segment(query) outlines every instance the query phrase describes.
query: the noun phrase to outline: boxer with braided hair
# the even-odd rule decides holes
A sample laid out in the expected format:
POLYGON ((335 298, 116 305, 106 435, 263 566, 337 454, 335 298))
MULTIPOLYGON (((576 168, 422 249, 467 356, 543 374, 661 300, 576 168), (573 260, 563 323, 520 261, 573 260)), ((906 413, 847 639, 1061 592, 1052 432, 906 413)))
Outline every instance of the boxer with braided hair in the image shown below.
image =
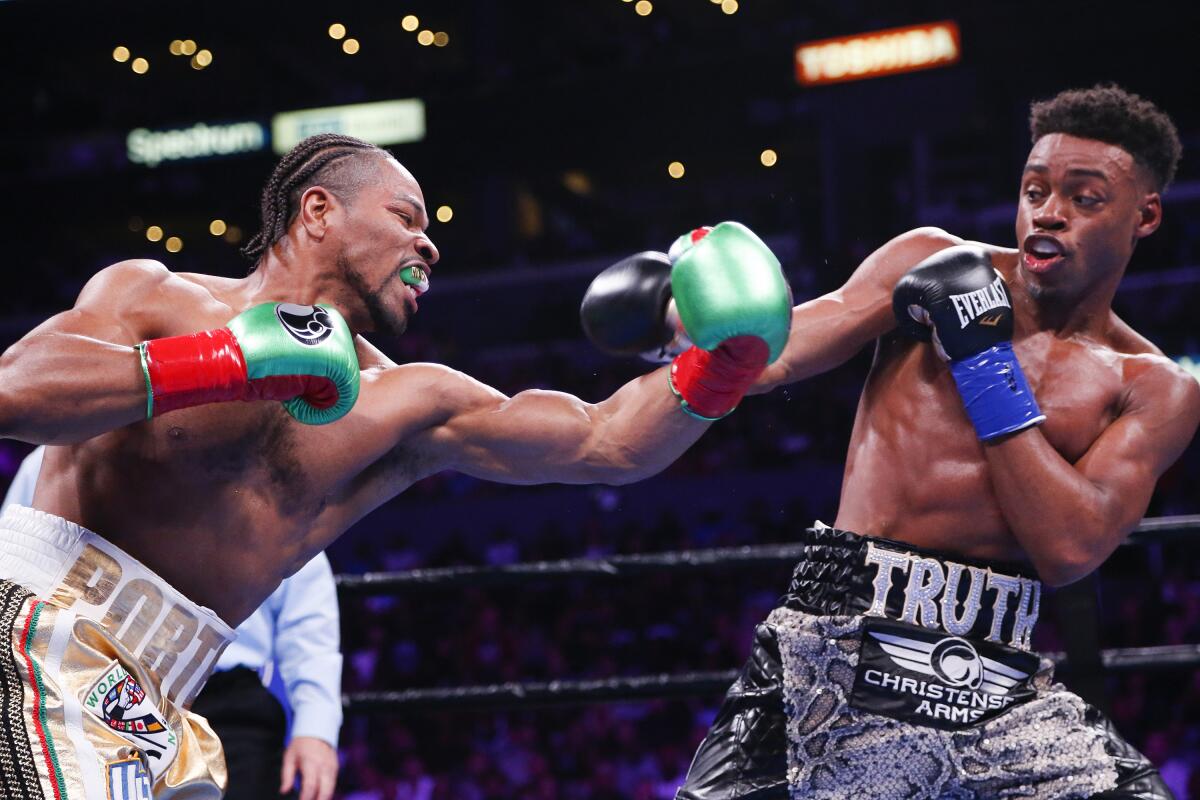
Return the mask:
POLYGON ((319 184, 347 199, 369 178, 372 159, 388 156, 381 148, 356 138, 338 134, 326 133, 308 137, 285 155, 276 166, 263 189, 261 200, 261 229, 240 251, 252 261, 250 271, 254 270, 266 250, 286 234, 289 223, 296 213, 299 200, 304 190, 310 186, 319 184))
POLYGON ((732 405, 723 374, 735 366, 743 391, 786 341, 791 307, 778 262, 761 246, 747 259, 727 259, 718 246, 701 242, 679 268, 698 297, 687 324, 713 351, 736 339, 741 345, 669 375, 666 367, 629 383, 595 405, 563 393, 535 390, 509 397, 454 370, 432 363, 394 364, 359 334, 403 332, 438 261, 421 188, 411 173, 383 150, 347 136, 322 135, 303 141, 281 161, 263 192, 263 229, 246 248, 256 266, 241 280, 172 272, 154 261, 129 261, 106 268, 86 285, 75 306, 36 328, 0 357, 0 435, 48 446, 31 508, 10 506, 0 518, 0 624, 10 641, 0 661, 0 764, 19 765, 19 775, 0 766, 0 796, 18 798, 149 797, 216 800, 226 777, 219 746, 205 722, 186 711, 232 631, 287 577, 364 515, 425 476, 448 469, 506 483, 624 483, 654 474, 675 459, 732 405))

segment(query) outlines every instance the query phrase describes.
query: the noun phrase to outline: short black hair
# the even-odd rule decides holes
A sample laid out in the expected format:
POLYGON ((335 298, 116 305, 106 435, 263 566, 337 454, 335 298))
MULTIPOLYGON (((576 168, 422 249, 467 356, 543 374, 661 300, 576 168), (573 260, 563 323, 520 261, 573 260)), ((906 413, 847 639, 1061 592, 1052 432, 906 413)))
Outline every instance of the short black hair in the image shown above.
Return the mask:
POLYGON ((1158 192, 1164 192, 1174 177, 1182 149, 1177 130, 1170 117, 1152 102, 1111 83, 1102 83, 1087 89, 1074 89, 1061 92, 1051 99, 1032 103, 1029 120, 1033 143, 1048 134, 1059 133, 1101 141, 1122 148, 1150 175, 1158 192))
POLYGON ((363 155, 389 157, 387 151, 360 139, 338 134, 327 133, 314 135, 303 140, 285 155, 276 166, 264 187, 261 197, 261 230, 240 250, 252 263, 250 271, 254 271, 266 251, 286 234, 292 220, 298 211, 299 199, 310 186, 321 185, 348 201, 349 197, 365 181, 365 170, 349 168, 363 165, 363 155))

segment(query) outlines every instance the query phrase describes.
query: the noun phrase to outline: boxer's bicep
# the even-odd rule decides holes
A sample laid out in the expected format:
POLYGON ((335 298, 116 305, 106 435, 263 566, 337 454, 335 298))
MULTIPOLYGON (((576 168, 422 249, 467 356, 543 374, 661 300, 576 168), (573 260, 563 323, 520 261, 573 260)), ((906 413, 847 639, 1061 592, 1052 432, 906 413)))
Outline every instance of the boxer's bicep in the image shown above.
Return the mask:
POLYGON ((755 393, 821 373, 845 363, 865 346, 895 327, 891 304, 892 292, 899 279, 910 269, 935 252, 962 243, 961 239, 936 228, 919 228, 892 239, 866 258, 839 289, 797 306, 793 311, 792 324, 787 346, 778 360, 767 368, 755 389, 755 393))
MULTIPOLYGON (((162 277, 152 268, 133 261, 104 269, 87 284, 74 307, 41 323, 0 356, 0 435, 37 443, 69 443, 145 418, 146 398, 145 379, 133 344, 140 340, 140 329, 146 322, 149 296, 158 291, 162 277)), ((170 275, 159 265, 162 275, 170 275)))
POLYGON ((459 409, 430 433, 431 445, 444 466, 484 479, 517 484, 556 482, 576 482, 586 471, 589 451, 594 449, 592 438, 599 429, 596 407, 564 393, 541 390, 528 390, 509 397, 480 383, 476 388, 460 389, 459 409))
POLYGON ((531 389, 509 397, 465 376, 454 391, 453 411, 426 436, 439 465, 485 479, 518 484, 551 483, 627 483, 647 477, 667 467, 701 435, 708 425, 685 414, 669 389, 664 368, 632 380, 603 402, 591 404, 563 392, 531 389))
POLYGON ((1200 414, 1200 387, 1194 379, 1171 366, 1162 366, 1149 371, 1133 385, 1126 410, 1107 428, 1075 465, 1077 470, 1099 490, 1112 540, 1099 543, 1105 552, 1097 557, 1103 560, 1138 523, 1146 511, 1158 479, 1178 458, 1195 433, 1200 414))

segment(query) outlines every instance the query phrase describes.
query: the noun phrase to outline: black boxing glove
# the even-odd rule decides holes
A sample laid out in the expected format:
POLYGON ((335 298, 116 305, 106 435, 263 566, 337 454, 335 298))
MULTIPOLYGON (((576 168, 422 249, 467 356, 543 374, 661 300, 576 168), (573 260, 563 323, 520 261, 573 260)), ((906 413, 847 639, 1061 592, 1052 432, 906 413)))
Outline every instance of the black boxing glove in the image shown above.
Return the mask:
POLYGON ((586 334, 595 345, 605 352, 622 355, 640 355, 650 361, 668 361, 691 346, 684 333, 672 299, 670 280, 672 264, 667 255, 656 251, 646 251, 626 258, 601 272, 592 282, 585 293, 580 309, 581 322, 586 334))
POLYGON ((963 245, 948 248, 930 256, 903 276, 893 291, 893 312, 902 331, 916 338, 932 342, 943 359, 947 360, 968 414, 980 439, 986 441, 1045 421, 1012 348, 1013 314, 1010 294, 1002 277, 993 267, 985 249, 975 246, 963 245))

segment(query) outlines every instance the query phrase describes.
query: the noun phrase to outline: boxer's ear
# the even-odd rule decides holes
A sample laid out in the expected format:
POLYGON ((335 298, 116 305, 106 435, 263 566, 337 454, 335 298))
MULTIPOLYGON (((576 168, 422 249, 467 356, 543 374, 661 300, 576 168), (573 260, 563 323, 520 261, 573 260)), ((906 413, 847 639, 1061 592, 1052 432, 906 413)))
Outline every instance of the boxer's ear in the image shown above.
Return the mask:
POLYGON ((323 240, 326 234, 333 214, 339 206, 337 198, 329 191, 320 185, 309 187, 302 195, 299 202, 296 224, 300 226, 310 238, 318 242, 323 240))

